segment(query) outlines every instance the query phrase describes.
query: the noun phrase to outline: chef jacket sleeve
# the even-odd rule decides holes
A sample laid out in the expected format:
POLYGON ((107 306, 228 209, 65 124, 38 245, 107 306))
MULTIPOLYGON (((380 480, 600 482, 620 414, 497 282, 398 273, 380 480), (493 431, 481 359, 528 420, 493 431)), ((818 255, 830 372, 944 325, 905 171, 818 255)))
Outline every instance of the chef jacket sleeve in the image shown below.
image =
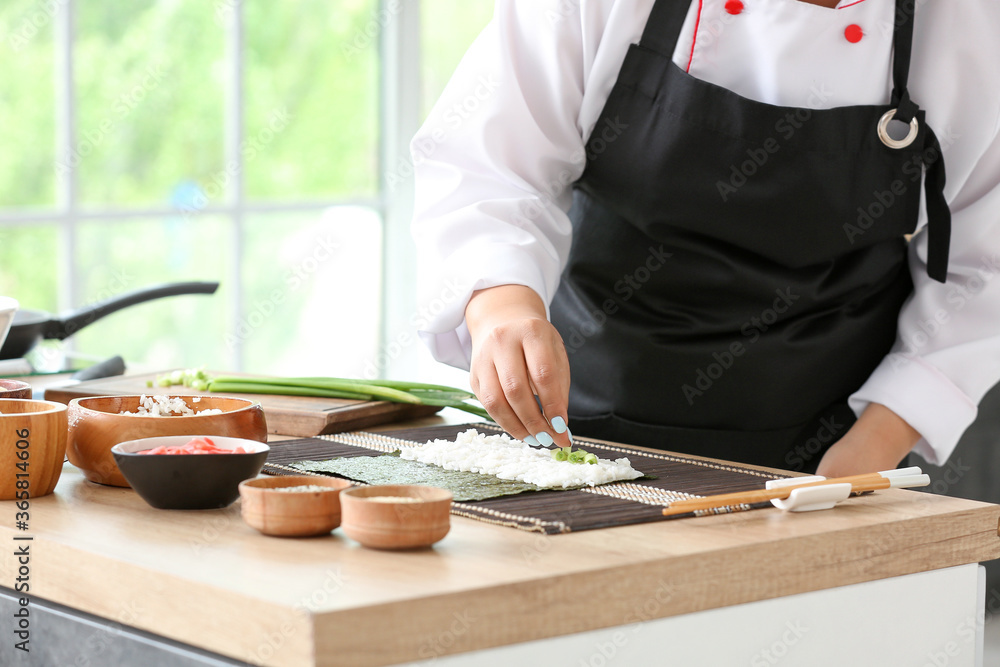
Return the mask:
MULTIPOLYGON (((993 129, 993 139, 955 196, 950 198, 952 229, 948 281, 943 284, 932 280, 926 275, 927 233, 917 233, 910 245, 910 268, 915 286, 914 294, 901 310, 896 345, 864 385, 849 400, 857 415, 872 401, 891 408, 923 436, 913 450, 933 465, 941 465, 948 459, 966 428, 976 419, 978 402, 1000 379, 1000 142, 1000 127, 993 129)), ((947 168, 948 150, 944 154, 947 168)))
POLYGON ((472 45, 411 145, 416 184, 415 213, 412 230, 418 250, 420 312, 415 327, 437 360, 468 369, 472 344, 463 318, 472 291, 505 284, 525 285, 536 291, 547 305, 551 301, 569 252, 572 231, 567 215, 571 200, 571 184, 579 178, 585 164, 583 129, 577 125, 584 87, 583 35, 580 4, 562 0, 498 1, 492 21, 472 45))

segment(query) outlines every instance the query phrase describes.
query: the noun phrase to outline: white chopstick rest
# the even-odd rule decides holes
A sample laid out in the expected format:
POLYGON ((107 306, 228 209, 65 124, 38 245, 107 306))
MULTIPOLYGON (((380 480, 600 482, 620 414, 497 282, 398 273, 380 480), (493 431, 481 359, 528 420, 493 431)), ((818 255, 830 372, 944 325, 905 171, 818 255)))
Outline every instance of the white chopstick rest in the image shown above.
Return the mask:
POLYGON ((852 487, 851 483, 843 483, 793 489, 787 499, 775 499, 771 501, 774 506, 786 511, 801 512, 831 509, 839 502, 851 497, 852 487))
MULTIPOLYGON (((838 503, 850 497, 854 486, 850 483, 841 483, 799 488, 792 490, 788 498, 770 500, 774 506, 785 511, 799 512, 831 509, 838 503)), ((930 485, 930 477, 923 473, 919 467, 907 468, 881 471, 877 474, 889 480, 890 488, 912 488, 930 485)), ((766 481, 766 489, 770 490, 827 480, 822 476, 808 476, 766 481)))
MULTIPOLYGON (((833 508, 836 503, 850 497, 852 485, 844 484, 828 485, 796 489, 791 492, 788 498, 770 500, 774 506, 785 511, 812 511, 833 508)), ((775 480, 770 480, 765 484, 768 490, 827 480, 825 476, 806 476, 775 480)))

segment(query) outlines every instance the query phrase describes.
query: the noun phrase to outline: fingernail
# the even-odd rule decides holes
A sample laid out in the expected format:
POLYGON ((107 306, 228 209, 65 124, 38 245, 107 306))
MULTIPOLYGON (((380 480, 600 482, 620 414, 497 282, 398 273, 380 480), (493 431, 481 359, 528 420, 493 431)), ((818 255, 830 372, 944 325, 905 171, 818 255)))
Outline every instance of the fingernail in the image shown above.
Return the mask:
POLYGON ((557 416, 551 420, 551 424, 556 433, 561 434, 567 430, 567 426, 565 420, 561 416, 557 416))
POLYGON ((544 446, 549 446, 554 444, 554 440, 552 436, 546 432, 541 432, 535 435, 535 437, 540 444, 544 446))
POLYGON ((566 431, 570 444, 571 448, 572 447, 573 441, 573 436, 571 431, 567 427, 566 431))
POLYGON ((536 438, 530 435, 523 438, 522 441, 527 444, 531 446, 540 446, 540 444, 536 438))

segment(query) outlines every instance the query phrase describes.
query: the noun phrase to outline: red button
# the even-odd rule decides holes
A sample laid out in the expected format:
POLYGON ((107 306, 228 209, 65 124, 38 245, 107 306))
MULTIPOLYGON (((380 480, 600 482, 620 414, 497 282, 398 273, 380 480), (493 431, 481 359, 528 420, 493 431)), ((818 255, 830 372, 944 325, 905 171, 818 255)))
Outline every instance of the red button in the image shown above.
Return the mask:
POLYGON ((850 24, 844 31, 845 38, 851 43, 858 43, 862 38, 864 34, 862 28, 856 24, 850 24))
POLYGON ((727 12, 732 15, 738 15, 743 11, 744 7, 744 3, 740 0, 727 0, 724 7, 727 12))

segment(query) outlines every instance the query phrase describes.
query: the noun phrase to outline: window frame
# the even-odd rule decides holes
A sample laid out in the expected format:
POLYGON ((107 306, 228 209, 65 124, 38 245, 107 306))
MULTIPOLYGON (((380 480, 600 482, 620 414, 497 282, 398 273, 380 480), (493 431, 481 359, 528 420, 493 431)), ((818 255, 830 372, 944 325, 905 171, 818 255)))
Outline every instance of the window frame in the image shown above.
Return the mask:
MULTIPOLYGON (((416 270, 408 228, 412 212, 412 178, 393 190, 386 185, 391 166, 410 159, 408 145, 420 122, 420 0, 379 0, 372 20, 379 24, 379 61, 377 89, 379 98, 378 189, 375 197, 257 202, 247 201, 242 143, 246 135, 245 108, 246 35, 243 0, 219 0, 228 6, 225 51, 226 82, 223 123, 225 163, 238 165, 225 200, 198 210, 197 215, 214 215, 228 220, 230 230, 228 282, 231 286, 227 306, 230 321, 240 322, 245 314, 243 276, 246 217, 262 213, 319 212, 333 207, 358 206, 373 210, 382 221, 382 281, 378 350, 391 333, 406 325, 416 299, 414 280, 416 270)), ((33 225, 55 226, 59 240, 58 307, 66 311, 82 303, 77 234, 81 223, 130 219, 159 220, 179 215, 175 207, 146 207, 80 206, 77 169, 56 170, 56 202, 54 207, 0 209, 0 228, 33 225)), ((55 4, 53 35, 56 118, 55 154, 57 160, 70 155, 77 142, 77 102, 75 92, 76 0, 65 0, 55 4)), ((243 341, 236 342, 229 362, 237 371, 244 368, 243 341)), ((379 369, 382 377, 398 370, 395 364, 379 369)), ((66 348, 72 352, 72 338, 66 348)))

